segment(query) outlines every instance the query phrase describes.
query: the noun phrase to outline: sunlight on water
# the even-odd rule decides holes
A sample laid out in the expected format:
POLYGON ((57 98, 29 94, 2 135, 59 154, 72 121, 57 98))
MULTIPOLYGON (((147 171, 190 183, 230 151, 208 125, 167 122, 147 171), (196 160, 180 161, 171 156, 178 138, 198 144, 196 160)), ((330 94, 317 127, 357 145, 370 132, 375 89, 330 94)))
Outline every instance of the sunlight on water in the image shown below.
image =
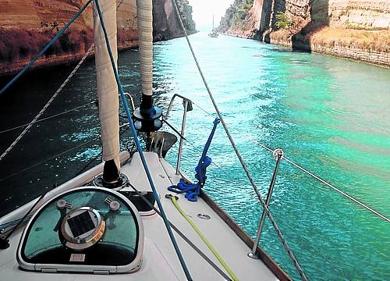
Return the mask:
MULTIPOLYGON (((280 48, 253 41, 228 37, 211 39, 203 34, 197 34, 191 38, 207 79, 235 140, 256 182, 265 196, 275 163, 270 154, 259 145, 264 144, 272 148, 282 148, 287 156, 343 190, 365 202, 384 214, 390 217, 390 140, 390 117, 388 109, 390 105, 390 70, 326 56, 303 53, 292 53, 280 48)), ((282 162, 270 207, 285 236, 311 280, 385 280, 390 278, 390 225, 357 206, 286 163, 282 162)), ((209 152, 216 165, 209 167, 206 191, 254 238, 261 209, 220 125, 209 152)), ((189 97, 198 105, 210 113, 214 112, 183 38, 155 45, 157 88, 169 95, 176 93, 189 97)), ((184 152, 183 169, 192 177, 203 146, 212 127, 213 117, 206 114, 195 105, 194 110, 188 114, 187 137, 194 145, 186 145, 184 152)), ((267 223, 261 244, 294 278, 298 276, 270 224, 267 223)), ((180 124, 182 107, 178 105, 174 117, 176 124, 180 124)), ((174 163, 176 153, 170 153, 169 158, 174 163)))
MULTIPOLYGON (((257 184, 265 197, 275 163, 270 153, 262 148, 263 144, 273 148, 282 148, 288 157, 389 217, 390 213, 390 71, 382 68, 321 55, 294 52, 255 41, 222 36, 217 39, 210 38, 205 34, 199 33, 190 37, 211 88, 234 138, 257 184)), ((390 280, 390 225, 369 213, 295 168, 286 162, 282 161, 270 207, 276 220, 310 280, 390 280)), ((0 182, 3 214, 73 177, 101 152, 96 105, 89 104, 75 112, 37 124, 6 159, 0 163, 0 182), (52 158, 53 156, 85 142, 90 144, 52 158)), ((195 102, 193 111, 188 114, 186 133, 189 142, 185 144, 182 169, 194 179, 194 170, 212 126, 215 114, 185 42, 183 38, 155 44, 154 86, 156 104, 165 109, 172 95, 176 93, 190 98, 195 102)), ((245 176, 221 126, 219 126, 209 151, 214 163, 208 168, 207 191, 253 238, 261 211, 254 192, 245 176)), ((38 72, 27 77, 0 101, 0 130, 28 122, 52 95, 71 69, 66 66, 52 71, 38 72)), ((48 110, 46 117, 95 100, 95 84, 94 61, 88 61, 48 110)), ((140 89, 138 51, 129 50, 120 54, 119 68, 125 90, 139 98, 140 89)), ((264 227, 261 245, 292 277, 299 278, 269 222, 264 227)), ((182 104, 178 101, 170 120, 179 129, 182 116, 182 104)), ((2 152, 17 135, 19 130, 0 135, 2 152)), ((172 164, 176 163, 176 146, 167 156, 172 164)), ((126 147, 129 139, 125 133, 122 148, 126 147)))

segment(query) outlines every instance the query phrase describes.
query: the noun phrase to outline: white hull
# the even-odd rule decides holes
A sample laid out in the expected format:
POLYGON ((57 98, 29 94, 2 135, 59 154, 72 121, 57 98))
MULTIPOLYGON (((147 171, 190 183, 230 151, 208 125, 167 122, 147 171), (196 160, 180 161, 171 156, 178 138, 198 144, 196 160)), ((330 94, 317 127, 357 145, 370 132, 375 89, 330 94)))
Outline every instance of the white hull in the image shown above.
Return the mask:
MULTIPOLYGON (((0 281, 49 280, 135 280, 139 281, 148 280, 186 280, 177 257, 162 220, 157 213, 152 212, 141 217, 144 226, 145 238, 144 257, 141 269, 133 273, 125 274, 114 274, 107 276, 100 274, 47 273, 23 271, 18 266, 16 254, 18 244, 23 228, 17 230, 10 238, 10 248, 0 251, 0 281)), ((275 274, 259 259, 252 259, 247 256, 250 249, 217 213, 201 198, 196 202, 189 202, 183 196, 179 195, 179 203, 186 213, 199 227, 236 274, 240 280, 278 280, 275 274), (210 216, 209 220, 200 219, 197 214, 206 214, 210 216)), ((170 200, 165 198, 167 187, 178 182, 179 176, 175 175, 175 169, 163 159, 151 152, 146 152, 145 156, 164 208, 170 221, 213 261, 221 268, 219 263, 196 233, 179 213, 170 200)), ((175 234, 184 257, 194 280, 226 280, 214 269, 193 249, 179 236, 175 234)), ((150 191, 149 185, 138 154, 137 152, 126 164, 122 166, 121 171, 129 178, 130 184, 140 191, 150 191)), ((80 176, 66 183, 50 193, 47 198, 52 198, 54 195, 70 189, 78 187, 89 182, 97 175, 101 173, 102 167, 98 166, 80 176)), ((29 204, 0 219, 0 224, 15 219, 22 217, 29 204)), ((275 264, 271 264, 275 273, 282 279, 288 278, 275 264)), ((127 155, 122 154, 122 161, 127 155)), ((130 187, 125 187, 130 191, 130 187)))

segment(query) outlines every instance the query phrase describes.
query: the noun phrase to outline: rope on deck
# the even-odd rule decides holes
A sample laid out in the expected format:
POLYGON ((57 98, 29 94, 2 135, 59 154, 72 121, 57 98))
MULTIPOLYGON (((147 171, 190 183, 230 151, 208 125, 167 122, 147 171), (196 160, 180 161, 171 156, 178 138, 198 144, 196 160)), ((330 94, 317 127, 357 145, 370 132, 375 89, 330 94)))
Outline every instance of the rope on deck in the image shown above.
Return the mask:
POLYGON ((181 215, 191 226, 201 239, 206 245, 229 275, 233 281, 238 281, 239 279, 231 268, 217 250, 202 232, 198 226, 194 223, 184 211, 181 207, 178 202, 177 203, 178 198, 167 193, 166 198, 170 199, 173 204, 177 210, 181 215))
POLYGON ((193 49, 180 14, 176 0, 172 0, 182 29, 185 35, 186 40, 204 85, 207 91, 218 117, 219 118, 227 136, 244 171, 247 177, 250 182, 257 197, 264 210, 275 229, 278 237, 294 265, 302 280, 308 280, 302 268, 282 234, 269 209, 261 195, 249 171, 247 166, 242 157, 232 137, 221 113, 206 80, 199 63, 196 55, 193 49))
MULTIPOLYGON (((206 254, 202 252, 202 250, 195 245, 190 239, 186 237, 184 233, 179 230, 173 223, 169 221, 170 224, 172 228, 186 243, 204 259, 207 263, 221 275, 224 279, 228 281, 232 281, 229 276, 214 263, 206 254)), ((138 190, 130 183, 128 183, 128 184, 134 191, 138 193, 143 201, 151 208, 161 217, 161 214, 159 210, 150 203, 143 193, 138 190)), ((164 170, 169 180, 173 184, 170 177, 168 177, 168 174, 163 165, 162 167, 164 170)))
POLYGON ((152 177, 147 164, 141 145, 140 141, 138 138, 137 132, 133 122, 129 107, 118 72, 114 59, 111 47, 109 43, 109 39, 107 34, 101 9, 98 0, 94 0, 96 10, 98 14, 104 36, 107 49, 110 59, 113 71, 115 78, 122 102, 124 108, 127 116, 131 131, 137 150, 139 153, 142 164, 148 180, 162 217, 167 231, 182 268, 186 277, 188 281, 192 281, 193 280, 184 259, 175 237, 173 233, 167 217, 162 205, 152 177))

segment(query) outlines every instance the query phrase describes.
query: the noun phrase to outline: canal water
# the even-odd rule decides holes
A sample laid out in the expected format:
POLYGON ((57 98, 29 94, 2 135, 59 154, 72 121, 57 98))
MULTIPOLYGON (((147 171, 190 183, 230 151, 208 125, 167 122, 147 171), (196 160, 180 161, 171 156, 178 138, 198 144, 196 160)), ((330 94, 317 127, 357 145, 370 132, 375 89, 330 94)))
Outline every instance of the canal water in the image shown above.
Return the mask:
MULTIPOLYGON (((390 215, 390 70, 322 55, 296 52, 250 40, 221 36, 217 40, 199 32, 191 37, 193 45, 215 98, 256 183, 265 197, 275 164, 272 154, 263 147, 282 148, 287 157, 347 193, 364 202, 386 216, 390 215)), ((368 212, 282 159, 270 207, 275 219, 310 280, 390 280, 390 224, 368 212)), ((93 60, 84 63, 78 74, 60 95, 46 113, 45 118, 63 112, 69 112, 38 123, 0 164, 0 216, 63 182, 100 161, 100 145, 95 94, 96 80, 93 60)), ((191 178, 215 118, 214 110, 183 38, 155 44, 154 87, 156 103, 165 109, 173 94, 183 95, 194 101, 193 110, 188 113, 182 168, 191 178)), ((262 211, 221 126, 219 125, 208 154, 214 161, 209 168, 205 189, 250 236, 255 237, 257 224, 262 211)), ((71 71, 71 67, 62 66, 45 70, 38 70, 25 77, 0 100, 0 152, 8 146, 21 130, 4 131, 30 121, 71 71)), ((126 91, 134 95, 139 103, 140 83, 138 50, 128 50, 119 55, 120 74, 126 91)), ((299 278, 271 225, 267 220, 260 244, 295 280, 299 278)), ((182 116, 182 105, 178 101, 170 118, 179 129, 182 116)), ((173 165, 176 161, 177 144, 166 157, 173 165)), ((122 139, 123 149, 132 141, 126 131, 122 139)))

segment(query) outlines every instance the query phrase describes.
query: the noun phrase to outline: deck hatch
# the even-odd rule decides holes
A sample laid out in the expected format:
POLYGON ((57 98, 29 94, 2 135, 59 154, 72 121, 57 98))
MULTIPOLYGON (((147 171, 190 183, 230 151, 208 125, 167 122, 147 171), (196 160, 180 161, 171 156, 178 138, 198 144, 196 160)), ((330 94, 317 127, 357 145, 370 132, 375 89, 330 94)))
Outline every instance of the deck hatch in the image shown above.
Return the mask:
POLYGON ((126 197, 112 190, 94 187, 82 187, 61 194, 49 200, 36 212, 27 225, 20 241, 17 256, 19 264, 23 269, 38 271, 50 269, 59 272, 89 272, 106 271, 111 273, 120 272, 130 272, 138 269, 141 263, 143 247, 143 227, 137 209, 126 197))

